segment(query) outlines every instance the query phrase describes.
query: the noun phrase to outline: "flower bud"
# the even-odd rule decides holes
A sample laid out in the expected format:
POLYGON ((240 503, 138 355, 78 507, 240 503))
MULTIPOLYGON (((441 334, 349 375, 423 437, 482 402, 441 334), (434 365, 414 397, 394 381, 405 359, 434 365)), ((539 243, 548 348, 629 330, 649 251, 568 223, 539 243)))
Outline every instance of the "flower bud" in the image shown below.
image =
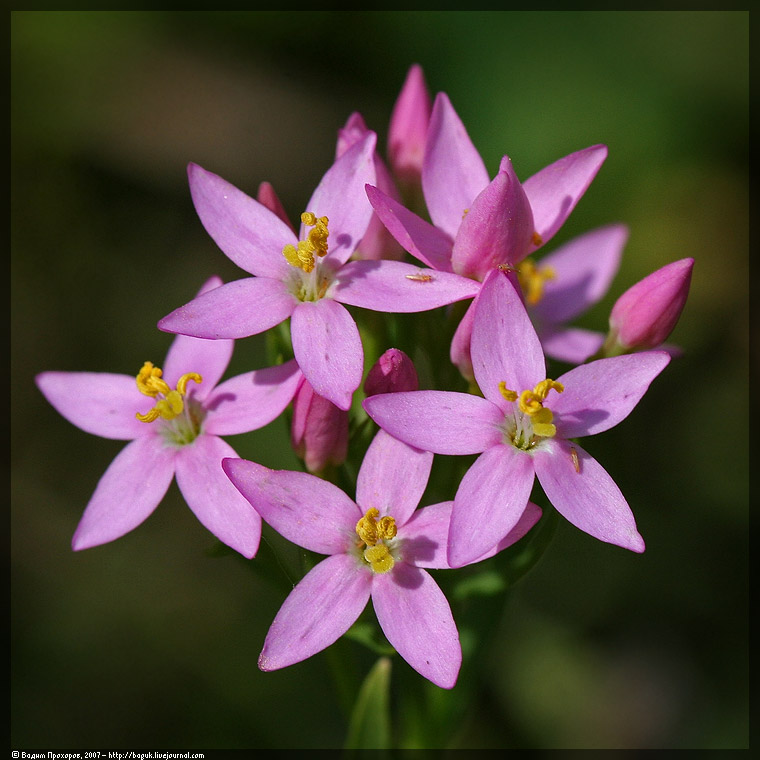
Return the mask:
POLYGON ((688 295, 694 262, 693 258, 685 258, 669 264, 647 276, 623 293, 612 308, 609 320, 610 330, 604 348, 605 356, 656 348, 667 339, 679 319, 688 295))
POLYGON ((420 186, 426 138, 432 107, 431 98, 427 88, 422 68, 417 63, 409 69, 406 79, 394 106, 389 126, 388 141, 388 156, 393 173, 404 186, 420 186))
POLYGON ((309 472, 318 474, 329 465, 339 465, 346 459, 348 443, 348 413, 316 393, 308 382, 304 380, 296 393, 293 403, 293 415, 291 427, 291 443, 296 454, 303 460, 309 472))
POLYGON ((293 226, 287 215, 284 207, 276 193, 272 185, 268 182, 262 182, 259 186, 256 200, 272 212, 293 230, 293 226))
POLYGON ((383 353, 369 371, 363 385, 366 396, 404 391, 411 391, 418 390, 419 385, 417 373, 412 361, 402 350, 392 348, 383 353))

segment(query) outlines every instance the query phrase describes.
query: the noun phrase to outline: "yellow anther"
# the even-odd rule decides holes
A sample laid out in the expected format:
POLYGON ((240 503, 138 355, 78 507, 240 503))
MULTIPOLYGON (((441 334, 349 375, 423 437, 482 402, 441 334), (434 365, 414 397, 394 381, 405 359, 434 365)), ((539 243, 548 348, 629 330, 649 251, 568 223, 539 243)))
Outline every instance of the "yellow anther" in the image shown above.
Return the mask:
POLYGON ((306 239, 299 241, 297 247, 288 243, 283 249, 283 255, 289 264, 308 273, 314 269, 315 263, 315 256, 322 257, 328 253, 328 216, 318 217, 312 212, 303 212, 301 218, 303 225, 313 227, 308 233, 306 239))
POLYGON ((155 407, 150 410, 145 414, 136 413, 136 416, 139 421, 147 423, 151 423, 160 417, 160 413, 155 407))
POLYGON ((395 561, 388 548, 383 544, 377 544, 379 545, 367 547, 364 552, 364 557, 371 566, 373 571, 381 574, 386 573, 393 568, 395 561))
POLYGON ((372 508, 357 522, 355 530, 361 541, 370 546, 375 545, 378 539, 378 535, 376 518, 379 514, 379 510, 372 508))
POLYGON ((513 390, 508 389, 505 381, 501 381, 498 387, 501 394, 507 401, 513 402, 517 400, 518 396, 517 392, 513 390))
POLYGON ((524 390, 519 397, 519 407, 522 412, 531 415, 535 414, 542 408, 542 399, 538 398, 534 392, 530 390, 524 390))
POLYGON ((186 393, 186 389, 187 383, 191 380, 199 385, 202 381, 201 376, 197 373, 186 373, 180 377, 177 383, 177 390, 183 397, 186 393))
POLYGON ((136 378, 137 385, 140 392, 151 397, 155 397, 160 393, 164 394, 169 392, 170 388, 162 379, 162 370, 151 363, 146 361, 138 374, 136 378))
POLYGON ((179 378, 176 390, 172 390, 162 378, 162 370, 149 362, 145 362, 136 378, 138 388, 143 394, 153 397, 162 396, 151 410, 144 414, 136 413, 137 419, 143 422, 152 423, 160 417, 167 420, 172 420, 182 413, 185 407, 183 398, 186 394, 187 383, 192 380, 196 383, 202 383, 202 378, 197 372, 186 373, 179 378))
POLYGON ((534 231, 532 237, 532 242, 534 246, 538 247, 542 245, 543 244, 543 240, 540 234, 536 231, 534 231))
POLYGON ((397 529, 395 519, 389 516, 385 516, 378 521, 377 526, 378 539, 387 540, 394 538, 397 533, 397 529))
POLYGON ((554 279, 556 275, 552 267, 544 267, 538 268, 531 259, 525 259, 520 265, 518 272, 518 279, 521 287, 525 295, 527 303, 531 305, 537 304, 543 296, 545 283, 549 280, 554 279))
POLYGON ((545 379, 537 384, 533 390, 526 390, 521 393, 519 399, 519 405, 522 412, 531 415, 535 415, 539 410, 543 409, 543 402, 546 398, 550 390, 554 389, 558 392, 563 392, 564 388, 562 384, 550 379, 545 379))
POLYGON ((533 392, 535 395, 543 401, 551 390, 553 389, 560 393, 564 391, 564 386, 558 382, 547 378, 536 385, 533 392))

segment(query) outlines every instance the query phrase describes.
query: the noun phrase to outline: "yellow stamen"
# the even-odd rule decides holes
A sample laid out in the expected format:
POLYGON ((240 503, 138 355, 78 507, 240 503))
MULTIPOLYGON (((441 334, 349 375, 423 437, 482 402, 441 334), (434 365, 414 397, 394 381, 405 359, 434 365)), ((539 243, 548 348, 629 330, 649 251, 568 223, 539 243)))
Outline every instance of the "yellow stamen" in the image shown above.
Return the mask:
POLYGON ((395 561, 388 547, 384 542, 394 538, 398 532, 394 517, 384 516, 378 520, 379 510, 371 507, 357 523, 355 529, 361 543, 367 544, 363 554, 365 559, 371 566, 374 572, 385 573, 393 568, 395 561))
POLYGON ((532 242, 534 246, 538 247, 542 245, 543 244, 543 240, 540 234, 536 231, 534 231, 532 237, 532 242))
POLYGON ((299 241, 297 247, 291 244, 284 246, 283 255, 289 264, 306 272, 310 272, 315 268, 316 257, 324 257, 328 251, 328 216, 318 217, 312 212, 304 212, 301 216, 302 223, 309 227, 314 227, 308 233, 306 239, 299 241))
POLYGON ((141 393, 153 397, 162 396, 151 410, 144 414, 136 413, 137 419, 143 422, 150 423, 160 418, 172 420, 182 413, 184 409, 184 403, 183 398, 186 394, 187 383, 191 380, 196 383, 202 383, 202 377, 196 373, 186 373, 179 378, 176 390, 172 390, 162 378, 162 370, 146 361, 135 379, 141 393))
POLYGON ((537 304, 543 296, 546 281, 554 279, 556 274, 553 268, 545 266, 540 268, 530 259, 525 259, 520 265, 518 272, 518 279, 521 287, 525 295, 527 303, 531 305, 537 304))
POLYGON ((551 389, 559 393, 564 392, 564 387, 561 383, 547 378, 536 385, 533 390, 524 390, 518 396, 517 392, 507 388, 505 381, 499 382, 499 390, 503 397, 509 401, 513 402, 517 400, 520 411, 530 418, 532 430, 535 435, 541 437, 553 437, 556 433, 556 427, 553 423, 553 412, 542 405, 551 389))
POLYGON ((499 390, 503 397, 508 401, 513 402, 517 400, 518 396, 517 391, 510 390, 506 387, 506 383, 502 380, 499 384, 499 390))

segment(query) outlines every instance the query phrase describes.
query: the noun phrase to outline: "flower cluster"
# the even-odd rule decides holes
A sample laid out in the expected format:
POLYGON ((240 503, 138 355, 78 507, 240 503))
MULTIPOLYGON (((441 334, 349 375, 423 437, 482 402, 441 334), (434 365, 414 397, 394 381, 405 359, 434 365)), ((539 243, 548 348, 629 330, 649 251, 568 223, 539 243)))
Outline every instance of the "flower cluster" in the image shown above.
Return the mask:
POLYGON ((258 666, 267 672, 305 660, 345 635, 371 602, 388 643, 420 674, 444 689, 455 686, 463 657, 456 621, 445 595, 431 572, 473 566, 528 538, 548 509, 595 538, 638 553, 645 549, 632 512, 614 479, 577 439, 608 430, 626 418, 679 349, 664 344, 681 314, 689 289, 693 260, 688 257, 666 265, 623 293, 610 312, 608 333, 589 331, 570 323, 605 296, 618 269, 629 231, 618 223, 595 229, 537 257, 561 228, 606 160, 607 148, 600 144, 577 150, 521 182, 507 154, 492 178, 446 93, 431 99, 421 68, 412 65, 391 116, 385 162, 372 132, 355 112, 338 133, 335 158, 300 214, 297 232, 271 185, 262 181, 254 198, 196 163, 188 166, 190 193, 202 225, 224 254, 247 274, 233 282, 209 279, 194 298, 159 320, 158 329, 176 336, 161 367, 147 360, 135 375, 48 371, 37 376, 38 388, 61 415, 88 433, 128 442, 101 478, 72 538, 75 551, 114 541, 140 525, 159 504, 173 479, 200 522, 222 542, 249 560, 257 555, 264 523, 289 541, 325 558, 312 566, 286 598, 266 637, 258 666), (283 415, 290 420, 292 446, 304 470, 277 470, 239 457, 223 437, 255 431, 283 415), (277 330, 279 362, 223 381, 235 342, 287 323, 289 330, 277 330), (436 454, 467 458, 449 499, 422 507, 436 454), (424 361, 424 374, 406 351, 381 343, 417 324, 425 320, 425 334, 412 332, 412 353, 424 361), (453 370, 460 387, 445 386, 445 369, 453 370), (543 509, 533 501, 536 478, 543 494, 543 509), (553 373, 547 361, 566 363, 564 371, 553 373))

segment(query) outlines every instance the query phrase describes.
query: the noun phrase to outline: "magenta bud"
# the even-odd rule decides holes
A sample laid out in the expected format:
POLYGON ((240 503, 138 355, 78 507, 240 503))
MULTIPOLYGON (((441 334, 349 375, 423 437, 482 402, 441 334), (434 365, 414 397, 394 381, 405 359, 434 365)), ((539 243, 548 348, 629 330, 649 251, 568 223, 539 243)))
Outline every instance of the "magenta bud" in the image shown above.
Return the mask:
POLYGON ((412 185, 420 183, 427 131, 432 109, 432 103, 421 66, 414 64, 410 69, 394 106, 390 120, 388 138, 388 156, 391 167, 396 177, 404 184, 412 185))
POLYGON ((689 292, 694 258, 684 258, 662 267, 640 281, 623 293, 612 308, 609 321, 610 331, 606 344, 608 355, 611 344, 617 344, 617 353, 651 349, 661 346, 673 330, 683 310, 689 292))
POLYGON ((256 200, 272 212, 292 229, 294 229, 292 224, 288 217, 284 207, 276 193, 272 185, 268 182, 262 182, 259 186, 256 200))
POLYGON ((315 393, 310 384, 304 379, 293 400, 293 415, 291 427, 291 444, 297 455, 303 460, 309 472, 318 473, 322 471, 329 465, 339 465, 347 458, 349 413, 339 408, 331 402, 315 393))
POLYGON ((369 371, 364 383, 364 391, 367 396, 388 393, 418 390, 419 386, 417 372, 411 359, 402 350, 391 348, 382 354, 369 371))

